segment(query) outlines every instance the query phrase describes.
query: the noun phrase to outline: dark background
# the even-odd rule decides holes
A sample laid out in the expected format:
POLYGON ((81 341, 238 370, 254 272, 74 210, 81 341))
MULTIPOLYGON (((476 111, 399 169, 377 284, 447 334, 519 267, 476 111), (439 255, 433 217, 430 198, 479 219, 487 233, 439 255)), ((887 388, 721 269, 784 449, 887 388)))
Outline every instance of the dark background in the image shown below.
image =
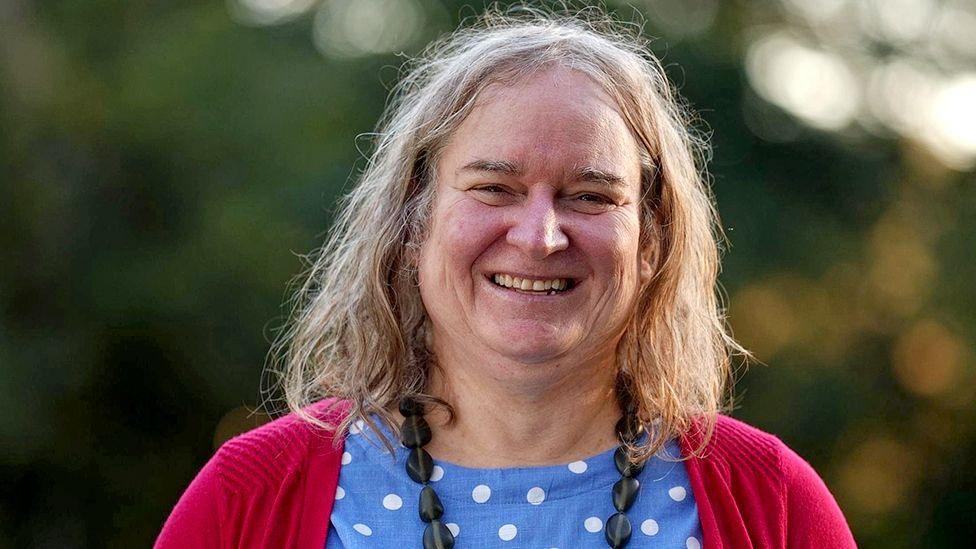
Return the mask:
MULTIPOLYGON (((148 547, 182 490, 220 442, 264 419, 246 412, 260 402, 260 376, 273 331, 282 324, 288 285, 329 226, 335 200, 353 179, 375 122, 402 58, 482 9, 483 3, 430 0, 3 1, 0 11, 0 547, 148 547)), ((906 0, 650 0, 609 4, 625 20, 643 19, 657 54, 712 134, 714 190, 730 241, 722 277, 735 335, 763 361, 741 376, 736 416, 777 434, 812 463, 830 485, 863 547, 949 547, 976 537, 976 372, 974 368, 976 201, 976 6, 972 1, 906 0)))

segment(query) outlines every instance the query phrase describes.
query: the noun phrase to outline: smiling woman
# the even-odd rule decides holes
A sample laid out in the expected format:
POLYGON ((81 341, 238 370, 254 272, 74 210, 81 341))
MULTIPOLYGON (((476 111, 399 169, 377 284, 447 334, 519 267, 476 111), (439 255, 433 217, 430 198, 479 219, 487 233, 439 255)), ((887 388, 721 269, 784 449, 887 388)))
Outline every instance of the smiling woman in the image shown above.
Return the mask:
POLYGON ((716 295, 719 225, 701 170, 702 144, 694 139, 659 64, 630 30, 590 11, 585 17, 522 12, 488 15, 431 47, 412 67, 393 95, 367 170, 342 205, 341 214, 301 293, 293 323, 276 348, 282 387, 292 414, 226 443, 187 490, 160 535, 158 547, 218 546, 387 547, 404 543, 432 548, 484 547, 512 541, 517 546, 573 547, 622 546, 853 546, 853 538, 833 498, 812 468, 776 438, 725 416, 730 355, 745 352, 728 336, 716 295))

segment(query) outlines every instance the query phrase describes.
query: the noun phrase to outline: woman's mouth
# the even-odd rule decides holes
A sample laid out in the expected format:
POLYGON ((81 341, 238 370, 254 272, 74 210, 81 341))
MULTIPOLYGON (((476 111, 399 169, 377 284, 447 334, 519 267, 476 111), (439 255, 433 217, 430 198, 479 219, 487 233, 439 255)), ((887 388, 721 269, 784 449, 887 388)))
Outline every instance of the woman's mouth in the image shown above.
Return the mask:
POLYGON ((539 295, 554 295, 558 293, 566 291, 574 287, 574 281, 570 278, 557 278, 543 279, 527 278, 501 273, 496 273, 490 277, 491 282, 498 286, 523 293, 539 295))

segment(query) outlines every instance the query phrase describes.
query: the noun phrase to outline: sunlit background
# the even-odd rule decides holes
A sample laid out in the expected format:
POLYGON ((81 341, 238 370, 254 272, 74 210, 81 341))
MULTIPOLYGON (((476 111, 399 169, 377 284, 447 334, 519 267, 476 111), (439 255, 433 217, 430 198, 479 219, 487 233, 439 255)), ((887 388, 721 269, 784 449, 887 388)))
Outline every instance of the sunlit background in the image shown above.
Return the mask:
MULTIPOLYGON (((0 6, 0 486, 0 547, 147 547, 187 483, 221 441, 265 420, 255 407, 267 345, 281 323, 288 281, 303 268, 299 255, 315 248, 331 221, 334 201, 356 176, 373 127, 402 61, 483 8, 484 3, 440 0, 258 0, 135 2, 5 0, 0 6)), ((713 138, 713 187, 729 240, 722 279, 734 333, 762 361, 742 374, 734 415, 778 435, 814 465, 834 492, 863 547, 954 547, 976 536, 976 373, 973 344, 976 324, 976 63, 976 1, 953 0, 638 0, 607 3, 622 19, 640 21, 667 69, 713 138)))

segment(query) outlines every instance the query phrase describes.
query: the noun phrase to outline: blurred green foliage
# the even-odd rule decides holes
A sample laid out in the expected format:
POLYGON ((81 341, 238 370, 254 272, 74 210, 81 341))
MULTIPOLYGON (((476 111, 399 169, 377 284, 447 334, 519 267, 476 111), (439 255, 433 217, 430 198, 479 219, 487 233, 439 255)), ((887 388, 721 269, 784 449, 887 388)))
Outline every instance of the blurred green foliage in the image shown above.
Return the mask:
MULTIPOLYGON (((362 166, 359 135, 372 131, 402 57, 482 9, 482 4, 432 0, 370 0, 354 29, 344 0, 115 2, 68 0, 32 3, 10 0, 0 7, 0 463, 0 547, 136 547, 149 545, 180 493, 220 441, 260 421, 241 408, 258 402, 262 367, 273 330, 281 325, 287 284, 303 267, 298 255, 315 249, 329 225, 334 202, 362 166)), ((825 41, 798 0, 672 1, 610 2, 624 20, 644 17, 656 52, 712 134, 714 191, 730 242, 722 278, 736 335, 764 361, 741 376, 737 416, 776 434, 810 461, 830 485, 864 547, 947 547, 976 536, 976 450, 975 291, 976 180, 969 157, 951 156, 910 132, 894 131, 855 113, 838 124, 830 111, 812 113, 769 90, 748 70, 750 41, 764 29, 784 29, 814 44, 825 41)), ((871 60, 916 55, 921 42, 887 40, 865 29, 871 60)), ((972 75, 976 67, 946 63, 942 73, 972 75)))

